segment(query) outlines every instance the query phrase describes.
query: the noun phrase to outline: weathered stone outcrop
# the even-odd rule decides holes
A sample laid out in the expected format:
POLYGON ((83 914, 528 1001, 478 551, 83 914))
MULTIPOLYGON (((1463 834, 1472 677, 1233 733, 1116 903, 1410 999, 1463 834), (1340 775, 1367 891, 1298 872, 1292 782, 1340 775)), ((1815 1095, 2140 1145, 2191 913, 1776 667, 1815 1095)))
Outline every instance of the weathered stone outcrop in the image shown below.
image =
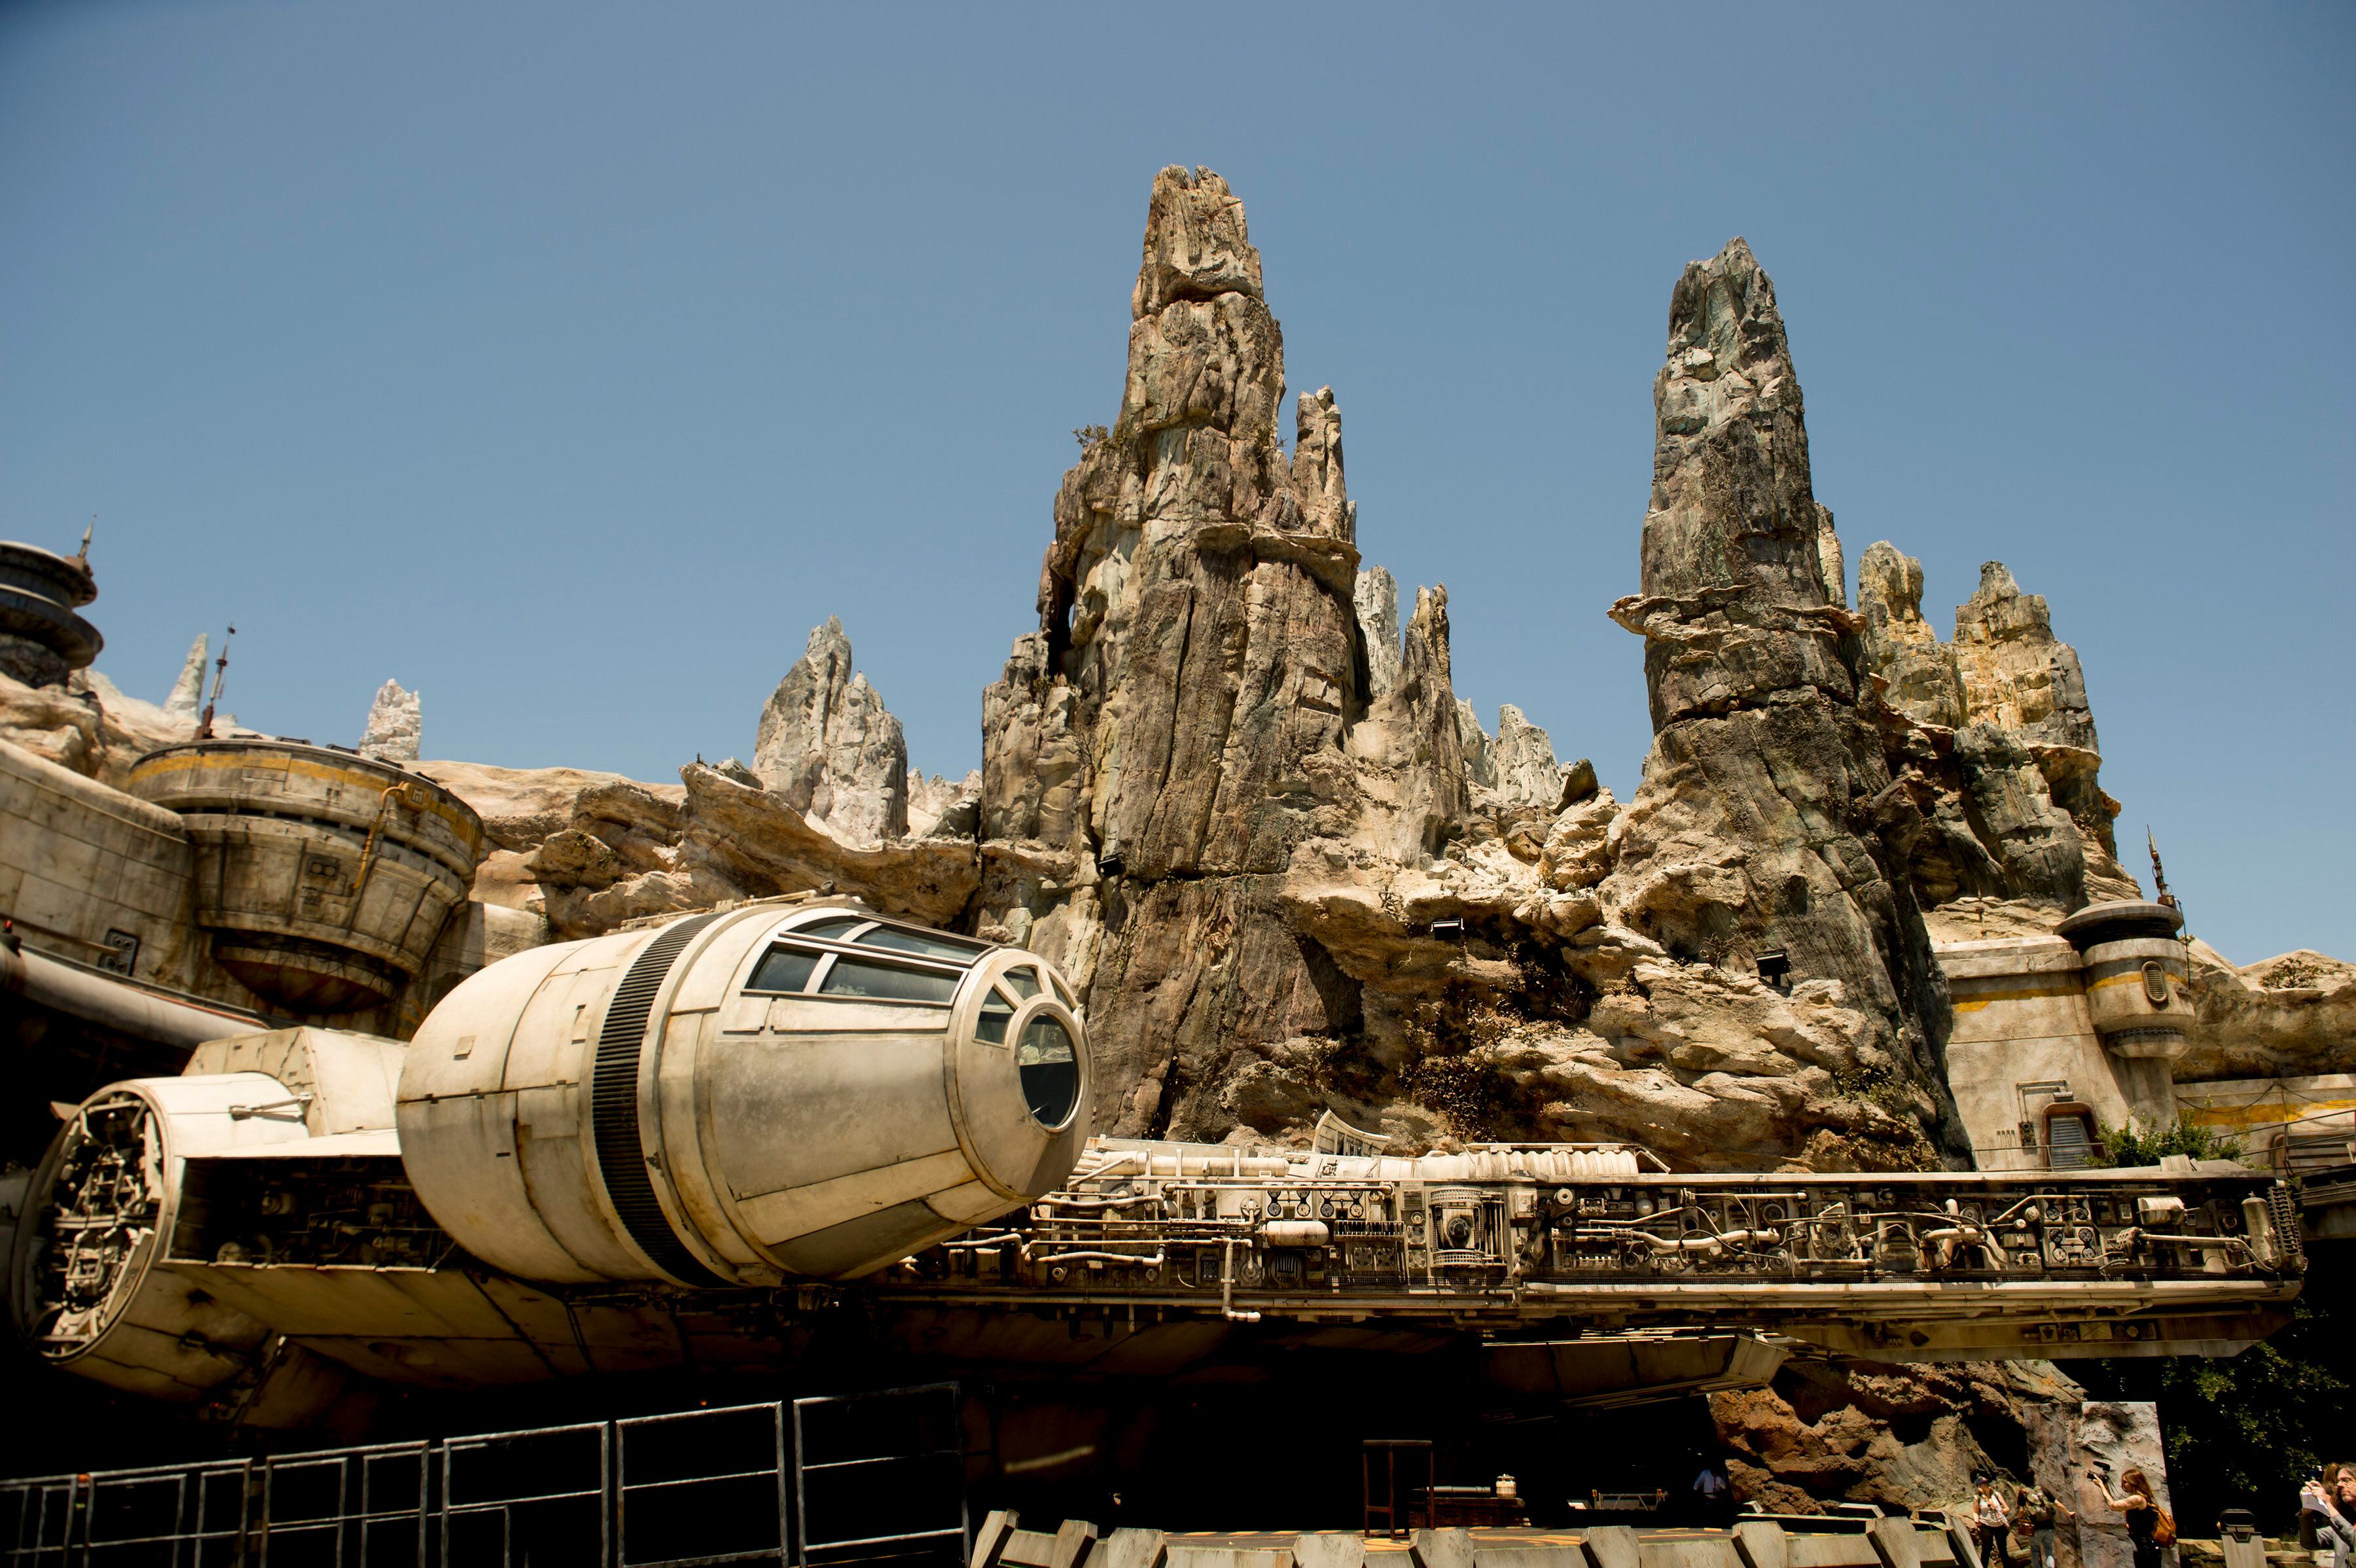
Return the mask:
POLYGON ((2187 1032, 2188 1048, 2173 1070, 2179 1082, 2356 1072, 2356 965, 2303 949, 2237 969, 2203 941, 2189 944, 2197 1021, 2187 1032))
POLYGON ((1922 1133, 1909 1158, 1962 1158, 1965 1142, 1944 1089, 1941 1053, 1947 1005, 1900 850, 1875 824, 1875 808, 1892 786, 1879 730, 1859 701, 1858 621, 1829 596, 1820 542, 1829 524, 1812 493, 1801 395, 1771 283, 1740 239, 1709 263, 1689 265, 1672 296, 1667 360, 1655 381, 1656 450, 1652 507, 1644 523, 1641 594, 1617 602, 1613 618, 1646 638, 1646 678, 1656 736, 1641 787, 1621 828, 1618 863, 1605 891, 1626 924, 1679 958, 1751 967, 1764 951, 1787 953, 1794 979, 1826 982, 1866 1021, 1856 1073, 1900 1104, 1922 1133))
POLYGON ((1929 1365, 1803 1359, 1786 1364, 1769 1388, 1713 1394, 1708 1402, 1736 1497, 1775 1512, 1817 1514, 1837 1502, 1875 1503, 1894 1513, 1926 1508, 1958 1508, 1974 1494, 1974 1476, 1982 1473, 2054 1486, 2031 1451, 2029 1431, 2038 1425, 2076 1420, 2085 1391, 2049 1361, 1971 1362, 1929 1365))
POLYGON ((1028 937, 1086 987, 1099 1054, 1099 1117, 1122 1132, 1205 1126, 1236 1054, 1354 1026, 1356 989, 1288 928, 1277 897, 1287 861, 1345 769, 1339 740, 1364 697, 1354 509, 1346 498, 1338 414, 1330 391, 1299 399, 1292 456, 1279 444, 1275 419, 1283 382, 1281 333, 1267 308, 1242 207, 1215 174, 1171 168, 1155 179, 1132 315, 1127 379, 1119 419, 1064 478, 1041 575, 1041 631, 1018 642, 1003 680, 985 696, 983 921, 1028 937))
POLYGON ((1367 665, 1364 693, 1368 702, 1387 695, 1397 684, 1400 671, 1400 631, 1398 616, 1398 594, 1397 581, 1388 570, 1376 564, 1360 571, 1355 587, 1355 604, 1367 665))
POLYGON ((181 669, 162 706, 166 713, 193 720, 199 716, 209 647, 208 635, 200 633, 194 639, 181 669))
POLYGON ((361 755, 404 767, 418 760, 422 754, 422 693, 403 690, 395 680, 388 680, 375 695, 357 747, 361 755))
POLYGON ((751 768, 788 802, 848 843, 872 844, 904 836, 909 830, 907 758, 903 729, 863 675, 853 670, 851 644, 837 618, 810 632, 805 652, 772 693, 760 715, 751 768))
POLYGON ((560 768, 520 770, 451 762, 424 762, 416 769, 460 796, 482 816, 493 848, 477 875, 475 897, 544 918, 552 940, 597 935, 629 919, 831 886, 859 894, 882 909, 940 925, 957 921, 980 882, 980 859, 971 839, 907 838, 874 845, 847 844, 782 793, 699 763, 683 768, 679 785, 648 784, 614 775, 560 768))
POLYGON ((1891 759, 1918 822, 1903 836, 1913 889, 1925 905, 2002 900, 2035 907, 2048 921, 2094 898, 2140 897, 2140 889, 2115 859, 2111 822, 2119 807, 2098 787, 2099 750, 2076 651, 2053 639, 2044 599, 2022 594, 2000 562, 1984 564, 1979 590, 1957 610, 1955 641, 1943 644, 1922 615, 1922 570, 1883 541, 1869 547, 1859 564, 1859 596, 1865 660, 1889 711, 1884 722, 1891 759))
POLYGON ((927 779, 921 769, 913 769, 908 776, 908 833, 919 837, 938 834, 971 839, 978 835, 981 775, 978 768, 955 780, 939 774, 927 779))
POLYGON ((1509 703, 1500 707, 1498 730, 1491 747, 1491 789, 1509 806, 1556 808, 1562 793, 1562 777, 1548 735, 1543 728, 1528 723, 1521 709, 1509 703))
MULTIPOLYGON (((0 738, 92 779, 120 789, 127 780, 131 765, 150 750, 187 740, 195 734, 197 716, 172 712, 123 693, 102 671, 92 669, 72 671, 62 685, 34 687, 0 673, 0 738)), ((245 734, 230 715, 217 718, 217 734, 245 734)))

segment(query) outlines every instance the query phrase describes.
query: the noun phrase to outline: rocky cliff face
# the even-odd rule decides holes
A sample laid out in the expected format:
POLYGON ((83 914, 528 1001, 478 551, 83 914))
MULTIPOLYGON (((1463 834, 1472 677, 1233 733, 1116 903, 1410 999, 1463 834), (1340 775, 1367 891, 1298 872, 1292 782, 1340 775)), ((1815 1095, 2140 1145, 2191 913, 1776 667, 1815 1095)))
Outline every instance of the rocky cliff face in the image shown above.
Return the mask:
POLYGON ((1901 1513, 1919 1508, 1955 1507, 1973 1495, 1975 1476, 1983 1473, 2053 1485, 2035 1464, 2027 1434, 2040 1416, 2078 1411, 2085 1391, 2050 1362, 1989 1362, 1924 1365, 1802 1359, 1787 1363, 1767 1388, 1709 1395, 1710 1413, 1729 1456, 1729 1477, 1738 1497, 1776 1512, 1815 1514, 1836 1502, 1869 1502, 1901 1513))
MULTIPOLYGON (((1646 639, 1645 674, 1656 736, 1642 785, 1621 829, 1618 863, 1606 893, 1628 924, 1677 958, 1754 969, 1762 953, 1786 954, 1793 976, 1857 1014, 1853 1055, 1836 1074, 1874 1086, 1893 1119, 1869 1125, 1877 1154, 1902 1159, 1960 1158, 1966 1144, 1943 1085, 1946 1003, 1899 845, 1876 818, 1892 782, 1869 693, 1860 701, 1858 624, 1830 595, 1822 543, 1831 521, 1812 494, 1802 398, 1771 282, 1740 239, 1709 262, 1688 266, 1672 298, 1667 360, 1655 381, 1656 448, 1652 508, 1644 522, 1641 594, 1618 601, 1612 616, 1646 639)), ((1799 1079, 1811 1065, 1794 1057, 1780 1077, 1799 1079)))
POLYGON ((1366 660, 1357 622, 1355 510, 1346 497, 1339 415, 1330 391, 1298 399, 1291 456, 1280 444, 1276 419, 1283 381, 1281 330, 1267 307, 1242 206, 1215 174, 1169 168, 1154 181, 1132 311, 1126 383, 1118 419, 1065 478, 1042 570, 1038 631, 1018 642, 1002 680, 985 695, 983 925, 1032 941, 1085 987, 1100 1054, 1101 1118, 1122 1133, 1209 1124, 1238 1053, 1346 1032, 1356 1025, 1355 987, 1287 927, 1278 893, 1291 851, 1333 799, 1344 727, 1365 705, 1366 660))
POLYGON ((1903 840, 1910 879, 1936 935, 1965 936, 1982 933, 1992 906, 2005 929, 2048 929, 2053 918, 2097 899, 2141 897, 2138 886, 2116 861, 2111 822, 2120 807, 2101 789, 2099 746, 2076 651, 2053 637, 2045 599, 2023 593, 2001 562, 1984 564, 1978 590, 1956 610, 1954 640, 1942 643, 1921 612, 1923 578, 1920 564, 1882 541, 1869 547, 1858 564, 1865 663, 1886 706, 1886 740, 1908 809, 1903 840))
MULTIPOLYGON (((1452 1138, 1629 1139, 1687 1168, 1922 1166, 1960 1155, 1939 1063, 1945 1005, 1928 937, 2048 928, 2060 909, 2134 889, 2114 859, 2083 677, 2043 604, 1993 564, 1944 644, 1921 614, 1922 570, 1885 542, 1865 552, 1850 614, 1832 513, 1813 494, 1803 400, 1772 284, 1741 241, 1687 270, 1673 289, 1637 593, 1611 612, 1643 638, 1655 740, 1637 797, 1624 807, 1509 704, 1491 736, 1452 689, 1449 596, 1359 563, 1336 400, 1326 389, 1294 400, 1289 451, 1281 440, 1282 345, 1240 203, 1215 174, 1167 169, 1151 192, 1118 418, 1095 430, 1055 495, 1035 613, 982 702, 983 768, 959 782, 909 772, 903 736, 835 621, 819 628, 761 712, 750 763, 691 764, 669 785, 573 771, 416 763, 483 811, 494 843, 477 897, 539 918, 551 939, 592 935, 631 918, 831 884, 891 911, 1025 943, 1059 962, 1081 990, 1102 1057, 1106 1129, 1194 1137, 1297 1139, 1327 1109, 1417 1146, 1452 1138)), ((2347 975, 2294 956, 2245 971, 2208 964, 2189 1076, 2326 1066, 2346 1041, 2347 975)), ((0 685, 0 734, 101 779, 192 729, 198 682, 186 673, 167 708, 132 701, 92 671, 72 691, 0 685)))

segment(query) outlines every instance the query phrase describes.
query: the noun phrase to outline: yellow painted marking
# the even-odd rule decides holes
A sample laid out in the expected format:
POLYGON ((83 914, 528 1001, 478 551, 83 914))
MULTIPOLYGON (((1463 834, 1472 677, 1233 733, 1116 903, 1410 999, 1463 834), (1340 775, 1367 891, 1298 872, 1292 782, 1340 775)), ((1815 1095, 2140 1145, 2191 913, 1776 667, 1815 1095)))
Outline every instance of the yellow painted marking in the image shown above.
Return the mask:
POLYGON ((1999 1002, 2019 1001, 2068 996, 2078 993, 2079 987, 2069 983, 2053 985, 1975 993, 1954 1000, 1951 1006, 1955 1012, 1974 1011, 1999 1002))
MULTIPOLYGON (((134 767, 129 779, 135 785, 144 777, 170 772, 276 771, 301 775, 325 782, 346 784, 380 796, 388 788, 379 776, 355 768, 342 768, 305 758, 265 753, 252 757, 231 754, 151 758, 134 767)), ((403 782, 418 782, 432 811, 467 842, 481 832, 479 822, 469 823, 438 797, 443 788, 422 775, 404 775, 403 782)))
MULTIPOLYGON (((2139 969, 2093 982, 2085 987, 2089 993, 2117 985, 2133 984, 2140 987, 2143 983, 2143 974, 2139 969)), ((2172 974, 2169 978, 2172 990, 2180 988, 2183 983, 2172 974)))
POLYGON ((2189 1120, 2202 1125, 2247 1127, 2279 1124, 2340 1112, 2356 1112, 2356 1098, 2322 1101, 2302 1101, 2287 1105, 2281 1101, 2244 1106, 2183 1106, 2183 1115, 2189 1120))

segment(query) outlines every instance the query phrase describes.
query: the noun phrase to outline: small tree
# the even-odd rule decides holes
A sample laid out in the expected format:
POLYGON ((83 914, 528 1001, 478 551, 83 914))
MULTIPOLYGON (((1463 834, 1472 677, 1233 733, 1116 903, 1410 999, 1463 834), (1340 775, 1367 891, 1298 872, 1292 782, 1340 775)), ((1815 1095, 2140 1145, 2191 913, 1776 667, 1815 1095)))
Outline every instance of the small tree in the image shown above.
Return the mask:
POLYGON ((2085 1162, 2093 1165, 2127 1167, 2157 1165, 2164 1155, 2181 1155, 2199 1160, 2241 1160, 2245 1151, 2242 1142, 2218 1130, 2180 1116, 2174 1124, 2158 1131, 2143 1129, 2131 1119, 2126 1127, 2103 1126, 2099 1132, 2099 1149, 2085 1162))

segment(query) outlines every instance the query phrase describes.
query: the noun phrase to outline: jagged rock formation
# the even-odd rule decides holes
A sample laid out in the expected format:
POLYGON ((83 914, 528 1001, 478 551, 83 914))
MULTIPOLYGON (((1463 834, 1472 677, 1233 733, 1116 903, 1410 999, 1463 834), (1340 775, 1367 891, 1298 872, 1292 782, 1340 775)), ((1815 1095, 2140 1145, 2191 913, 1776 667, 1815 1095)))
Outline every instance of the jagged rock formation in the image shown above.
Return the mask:
POLYGON ((1820 576, 1827 602, 1845 610, 1848 606, 1844 551, 1836 531, 1834 514, 1819 502, 1816 507, 1818 522, 1817 542, 1820 576))
POLYGON ((1457 699, 1456 714, 1460 750, 1462 756, 1468 781, 1483 788, 1492 787, 1495 780, 1490 752, 1491 737, 1479 721, 1476 711, 1468 700, 1457 699))
POLYGON ((1214 173, 1170 168, 1155 179, 1133 304, 1127 379, 1119 419, 1064 478, 1040 585, 1041 631, 1019 640, 1001 681, 985 697, 983 922, 1032 941, 1087 987, 1099 1056, 1099 1113, 1119 1131, 1198 1123, 1236 1050, 1345 1031, 1355 1022, 1355 988, 1287 928, 1277 894, 1290 854, 1332 792, 1344 723, 1363 703, 1354 510, 1345 495, 1339 416, 1329 391, 1300 398, 1290 459, 1275 428, 1283 375, 1280 331, 1267 308, 1241 204, 1214 173))
POLYGON ((969 840, 905 839, 872 846, 848 845, 780 793, 699 763, 682 768, 680 785, 649 785, 614 775, 560 768, 521 770, 430 760, 416 769, 449 789, 481 813, 493 846, 477 874, 474 895, 485 902, 526 911, 547 920, 551 940, 597 935, 629 919, 832 885, 858 892, 881 908, 937 924, 955 922, 980 882, 977 854, 969 840))
POLYGON ((1976 1473, 2055 1485, 2036 1464, 2025 1433, 2037 1418, 2075 1418, 2085 1391, 2049 1361, 1976 1362, 1924 1365, 1803 1359, 1787 1363, 1768 1388, 1714 1394, 1708 1400, 1736 1496, 1775 1512, 1818 1514, 1834 1502, 1877 1503, 1891 1512, 1960 1505, 1973 1494, 1976 1473))
POLYGON ((396 681, 388 679, 376 693, 356 749, 363 756, 404 767, 420 759, 423 727, 422 693, 403 690, 396 681))
POLYGON ((1829 596, 1820 542, 1830 520, 1812 496, 1802 399, 1771 283, 1740 239, 1708 263, 1689 265, 1673 295, 1667 360, 1655 381, 1656 450, 1653 507, 1645 521, 1641 594, 1617 602, 1613 618, 1646 638, 1645 669, 1656 740, 1624 823, 1608 894, 1628 925, 1679 957, 1750 965, 1770 950, 1788 953, 1794 976, 1822 983, 1865 1021, 1847 1073, 1883 1090, 1873 1140, 1887 1158, 1960 1158, 1966 1144, 1944 1090, 1940 1054, 1947 1006, 1900 850, 1874 822, 1892 781, 1873 715, 1859 701, 1858 621, 1829 596))
POLYGON ((2179 1082, 2340 1073, 2356 1070, 2356 965, 2303 949, 2237 969, 2204 941, 2189 944, 2197 1021, 2187 1032, 2188 1051, 2174 1066, 2179 1082))
POLYGON ((1509 703, 1500 707, 1498 730, 1490 749, 1490 786, 1508 805, 1554 809, 1562 792, 1562 777, 1547 731, 1528 723, 1521 709, 1509 703))
POLYGON ((908 832, 913 836, 943 835, 971 839, 978 835, 981 776, 979 769, 970 769, 963 778, 953 780, 941 774, 927 779, 920 769, 911 771, 908 779, 908 832))
POLYGON ((1991 903, 2009 905, 2006 924, 2039 928, 2095 898, 2140 897, 2139 887, 2116 862, 2111 822, 2119 807, 2098 787, 2099 749, 2076 651, 2053 639, 2044 599, 2023 594, 2000 562, 1984 564, 1979 589, 1957 610, 1954 643, 1944 645, 1921 613, 1921 564, 1882 541, 1869 547, 1859 564, 1859 598, 1866 663, 1887 706, 1888 746, 1918 823, 1905 837, 1911 881, 1926 907, 1969 905, 1932 918, 1941 935, 1984 932, 1983 913, 1991 903))
POLYGON ((199 633, 194 640, 183 665, 162 706, 165 713, 194 721, 198 717, 201 706, 206 666, 209 650, 209 636, 199 633))
POLYGON ((1387 695, 1397 685, 1400 672, 1400 631, 1398 617, 1398 590, 1396 579, 1388 570, 1376 564, 1361 571, 1356 579, 1354 598, 1366 663, 1364 694, 1368 702, 1387 695))
POLYGON ((910 826, 906 748, 901 726, 863 675, 853 671, 851 644, 837 618, 810 632, 805 653, 783 678, 763 708, 751 768, 796 808, 850 843, 873 844, 905 835, 910 826))

